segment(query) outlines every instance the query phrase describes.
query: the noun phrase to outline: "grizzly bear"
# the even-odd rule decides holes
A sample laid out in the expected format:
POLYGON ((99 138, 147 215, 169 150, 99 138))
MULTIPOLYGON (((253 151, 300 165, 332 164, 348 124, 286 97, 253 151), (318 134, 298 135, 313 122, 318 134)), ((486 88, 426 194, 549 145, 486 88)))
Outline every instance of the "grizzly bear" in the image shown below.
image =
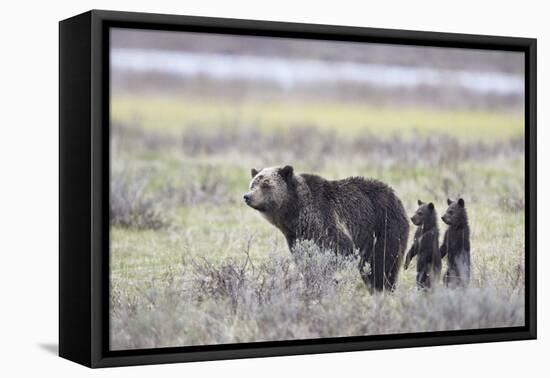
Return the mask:
POLYGON ((249 191, 243 196, 246 204, 256 210, 283 233, 291 253, 297 241, 304 240, 312 241, 323 250, 331 250, 338 254, 352 256, 357 250, 360 258, 359 267, 362 278, 370 290, 394 290, 408 237, 409 225, 402 203, 391 188, 378 180, 352 177, 341 180, 327 180, 314 174, 295 174, 292 166, 285 166, 251 170, 252 179, 249 186, 249 191))
POLYGON ((447 255, 447 262, 448 268, 444 278, 445 284, 450 287, 467 286, 470 280, 470 233, 467 214, 464 200, 461 198, 454 202, 448 198, 447 202, 449 206, 446 212, 441 219, 449 226, 445 233, 443 243, 440 248, 441 259, 447 255))
POLYGON ((439 280, 441 269, 441 258, 439 248, 439 234, 436 211, 433 203, 425 203, 418 199, 419 207, 411 218, 412 223, 417 226, 414 238, 414 242, 406 256, 405 261, 404 269, 407 269, 412 259, 417 255, 417 270, 416 281, 418 289, 427 289, 431 288, 432 284, 439 280))

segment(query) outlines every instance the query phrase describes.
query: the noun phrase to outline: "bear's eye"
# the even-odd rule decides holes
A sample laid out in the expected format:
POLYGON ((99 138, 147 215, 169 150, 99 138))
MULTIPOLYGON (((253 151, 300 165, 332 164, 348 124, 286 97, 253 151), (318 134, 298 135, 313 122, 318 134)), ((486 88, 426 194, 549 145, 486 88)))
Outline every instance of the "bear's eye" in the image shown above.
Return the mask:
POLYGON ((421 216, 423 215, 423 212, 418 212, 418 215, 421 216))
POLYGON ((265 189, 269 189, 270 187, 269 183, 265 182, 264 181, 261 185, 261 188, 265 189))

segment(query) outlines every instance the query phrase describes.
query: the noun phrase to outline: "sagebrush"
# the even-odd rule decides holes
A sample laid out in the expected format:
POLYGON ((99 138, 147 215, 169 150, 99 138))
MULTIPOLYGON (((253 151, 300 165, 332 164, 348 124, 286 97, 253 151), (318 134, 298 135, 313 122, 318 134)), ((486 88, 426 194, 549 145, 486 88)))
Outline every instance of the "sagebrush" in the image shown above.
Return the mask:
POLYGON ((167 269, 163 281, 151 281, 144 285, 138 295, 128 296, 120 286, 114 285, 111 303, 111 348, 116 349, 147 348, 182 345, 192 345, 367 335, 520 326, 524 324, 524 288, 494 281, 481 287, 474 285, 468 289, 451 290, 438 285, 428 292, 422 292, 410 287, 397 289, 394 293, 369 294, 359 276, 354 258, 339 257, 332 253, 320 251, 315 245, 306 242, 298 245, 293 255, 279 251, 272 251, 267 259, 255 263, 245 249, 242 258, 214 262, 207 259, 196 259, 174 270, 167 269))
POLYGON ((246 342, 517 326, 524 324, 525 248, 525 190, 523 116, 499 113, 468 111, 442 113, 429 109, 410 111, 327 104, 272 104, 239 106, 189 101, 184 98, 155 100, 132 96, 122 99, 114 98, 111 131, 111 230, 110 234, 111 348, 122 349, 246 342), (289 253, 284 237, 241 201, 250 179, 250 168, 293 163, 297 171, 314 173, 333 180, 355 176, 374 177, 394 187, 409 216, 414 213, 418 199, 433 202, 440 215, 445 211, 447 198, 465 198, 471 219, 472 277, 469 289, 450 290, 439 285, 427 292, 416 290, 416 262, 400 274, 395 293, 370 294, 358 274, 357 261, 322 252, 307 242, 294 254, 289 253))

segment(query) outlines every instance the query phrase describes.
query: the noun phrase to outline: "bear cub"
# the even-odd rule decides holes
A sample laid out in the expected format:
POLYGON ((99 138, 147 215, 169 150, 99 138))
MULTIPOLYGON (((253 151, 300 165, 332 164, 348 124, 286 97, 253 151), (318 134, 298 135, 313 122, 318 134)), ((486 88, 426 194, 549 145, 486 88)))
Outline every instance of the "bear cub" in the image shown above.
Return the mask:
POLYGON ((467 286, 470 280, 470 233, 467 214, 464 200, 461 198, 456 201, 447 200, 449 206, 446 212, 441 218, 448 226, 444 236, 443 243, 440 248, 441 259, 447 255, 448 269, 444 277, 445 284, 450 287, 467 286))
POLYGON ((438 281, 441 270, 441 257, 439 249, 439 234, 436 211, 433 203, 425 203, 418 199, 419 208, 411 218, 412 223, 417 226, 414 238, 414 242, 406 256, 404 268, 406 270, 414 257, 417 256, 417 268, 416 283, 418 289, 427 289, 431 288, 432 284, 438 281))

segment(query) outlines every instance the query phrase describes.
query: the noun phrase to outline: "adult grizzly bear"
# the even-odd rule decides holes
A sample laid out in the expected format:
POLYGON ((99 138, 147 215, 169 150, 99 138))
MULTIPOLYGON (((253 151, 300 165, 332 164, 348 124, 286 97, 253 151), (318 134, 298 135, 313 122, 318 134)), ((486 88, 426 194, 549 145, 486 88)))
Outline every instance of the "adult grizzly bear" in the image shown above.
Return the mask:
POLYGON ((257 210, 283 233, 291 251, 298 240, 312 240, 322 249, 329 249, 343 255, 352 255, 357 249, 360 255, 359 270, 364 281, 371 290, 394 289, 403 255, 406 248, 409 226, 405 211, 401 202, 390 187, 380 181, 358 177, 352 177, 341 180, 328 180, 313 174, 294 174, 293 167, 286 166, 251 170, 252 179, 248 191, 243 197, 247 205, 257 210))

